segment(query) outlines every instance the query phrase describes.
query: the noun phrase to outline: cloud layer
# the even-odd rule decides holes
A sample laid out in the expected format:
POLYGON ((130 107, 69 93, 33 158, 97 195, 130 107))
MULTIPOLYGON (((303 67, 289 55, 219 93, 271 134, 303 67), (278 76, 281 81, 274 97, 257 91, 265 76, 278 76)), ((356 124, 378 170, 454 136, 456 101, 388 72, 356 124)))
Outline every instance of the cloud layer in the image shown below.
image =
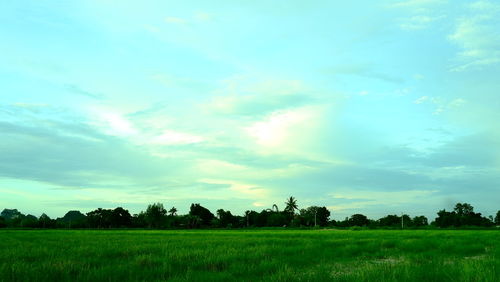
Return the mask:
POLYGON ((199 202, 212 209, 225 208, 241 214, 246 209, 261 209, 282 203, 287 196, 297 196, 301 207, 316 204, 329 206, 335 219, 359 212, 375 217, 401 212, 432 217, 438 209, 451 207, 456 201, 469 201, 486 215, 496 212, 499 195, 497 185, 500 175, 500 131, 494 122, 499 119, 499 24, 500 5, 487 1, 456 4, 447 1, 413 0, 376 3, 367 0, 363 5, 331 3, 287 3, 286 7, 255 0, 252 4, 196 5, 156 2, 137 6, 114 2, 91 2, 62 6, 9 4, 0 15, 7 24, 0 33, 8 44, 2 45, 0 72, 0 139, 0 207, 15 207, 35 214, 47 211, 55 217, 70 209, 124 206, 136 213, 150 202, 163 202, 185 212, 191 202, 199 202))

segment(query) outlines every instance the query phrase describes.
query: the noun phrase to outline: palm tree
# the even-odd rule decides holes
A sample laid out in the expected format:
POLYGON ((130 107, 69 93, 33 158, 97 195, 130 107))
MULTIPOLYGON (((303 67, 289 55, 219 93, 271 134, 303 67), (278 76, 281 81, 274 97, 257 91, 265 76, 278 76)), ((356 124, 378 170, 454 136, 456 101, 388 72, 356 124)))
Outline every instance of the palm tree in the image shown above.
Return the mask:
POLYGON ((287 212, 289 212, 293 217, 294 211, 298 209, 298 207, 296 199, 292 196, 290 196, 285 203, 286 206, 284 211, 287 212))
POLYGON ((177 213, 177 209, 174 207, 173 207, 168 211, 170 215, 171 216, 175 216, 177 213))

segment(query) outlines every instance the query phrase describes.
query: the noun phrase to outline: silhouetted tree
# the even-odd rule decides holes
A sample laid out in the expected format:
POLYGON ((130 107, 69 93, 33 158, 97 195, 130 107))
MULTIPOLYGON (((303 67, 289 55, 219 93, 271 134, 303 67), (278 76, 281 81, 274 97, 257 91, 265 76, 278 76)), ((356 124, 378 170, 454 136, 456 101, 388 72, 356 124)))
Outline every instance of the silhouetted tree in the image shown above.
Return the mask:
POLYGON ((37 217, 34 216, 30 214, 27 215, 22 217, 20 224, 21 227, 27 227, 34 228, 38 226, 38 221, 37 217))
POLYGON ((85 227, 86 223, 87 224, 86 220, 86 216, 79 211, 73 210, 72 211, 68 211, 62 218, 57 219, 58 224, 61 226, 68 228, 80 228, 85 227))
POLYGON ((439 227, 444 228, 452 226, 457 226, 459 225, 457 221, 456 213, 454 212, 449 212, 444 209, 440 211, 436 214, 439 216, 435 219, 434 224, 439 227))
POLYGON ((349 227, 350 226, 367 226, 370 222, 366 216, 361 214, 353 214, 348 220, 349 227))
POLYGON ((498 211, 497 212, 495 219, 495 223, 496 225, 500 225, 500 210, 498 211))
POLYGON ((177 209, 174 207, 173 207, 168 211, 170 215, 170 216, 174 216, 177 215, 177 209))
POLYGON ((475 213, 472 206, 466 203, 457 203, 455 207, 453 212, 448 212, 445 210, 440 210, 437 214, 439 215, 435 220, 434 224, 439 227, 445 227, 476 226, 485 226, 483 227, 491 226, 493 223, 487 218, 482 216, 481 213, 475 213))
POLYGON ((233 225, 236 225, 235 218, 231 213, 230 211, 224 211, 223 209, 219 209, 218 211, 217 209, 218 225, 221 227, 233 227, 233 225))
POLYGON ((44 213, 39 217, 38 222, 38 223, 41 228, 49 228, 53 227, 53 223, 49 216, 48 216, 44 213))
POLYGON ((189 215, 194 216, 198 216, 201 220, 201 225, 208 226, 209 226, 211 222, 215 217, 208 209, 202 206, 198 203, 196 204, 191 204, 190 209, 189 215))
POLYGON ((200 216, 188 214, 181 217, 181 226, 183 226, 187 228, 196 228, 200 227, 202 219, 199 217, 200 216))
POLYGON ((111 213, 111 223, 112 227, 130 227, 132 224, 132 217, 129 212, 129 211, 121 207, 116 207, 111 213))
POLYGON ((148 225, 146 221, 145 213, 142 211, 138 214, 134 214, 131 221, 132 221, 132 226, 138 228, 144 228, 148 226, 148 225))
POLYGON ((259 226, 258 223, 259 217, 259 213, 255 211, 251 210, 245 212, 245 226, 259 226))
POLYGON ((0 216, 4 218, 7 221, 21 217, 22 217, 22 213, 20 212, 16 209, 4 209, 0 214, 0 216))
POLYGON ((412 221, 413 222, 413 226, 418 227, 427 226, 428 224, 428 219, 426 217, 422 215, 423 216, 415 216, 412 221))
POLYGON ((387 215, 387 216, 380 218, 378 221, 379 226, 384 227, 390 227, 397 228, 401 226, 401 217, 396 215, 387 215))
POLYGON ((266 223, 264 226, 279 227, 281 227, 286 226, 288 221, 289 221, 286 215, 282 213, 278 212, 272 212, 267 214, 266 223))
POLYGON ((0 216, 0 228, 5 228, 7 226, 6 222, 4 218, 0 216))
POLYGON ((290 196, 285 203, 286 206, 285 207, 284 211, 288 213, 293 217, 295 210, 299 209, 298 208, 297 202, 295 198, 291 196, 290 196))
POLYGON ((318 226, 327 226, 330 214, 330 212, 326 207, 312 206, 306 209, 302 209, 300 210, 300 214, 301 224, 307 226, 314 226, 315 224, 318 226))
POLYGON ((23 214, 16 209, 4 209, 0 214, 0 216, 4 218, 7 225, 7 226, 14 227, 21 227, 21 222, 24 216, 23 214))
POLYGON ((155 203, 153 204, 148 206, 145 213, 145 219, 148 224, 149 228, 158 228, 163 227, 165 220, 167 212, 162 203, 155 203))
POLYGON ((112 210, 108 209, 105 209, 99 208, 95 210, 87 213, 87 221, 89 225, 89 227, 94 228, 109 228, 113 227, 112 224, 112 210))
POLYGON ((466 203, 457 203, 454 209, 455 213, 459 216, 469 216, 474 213, 474 209, 470 204, 466 203))

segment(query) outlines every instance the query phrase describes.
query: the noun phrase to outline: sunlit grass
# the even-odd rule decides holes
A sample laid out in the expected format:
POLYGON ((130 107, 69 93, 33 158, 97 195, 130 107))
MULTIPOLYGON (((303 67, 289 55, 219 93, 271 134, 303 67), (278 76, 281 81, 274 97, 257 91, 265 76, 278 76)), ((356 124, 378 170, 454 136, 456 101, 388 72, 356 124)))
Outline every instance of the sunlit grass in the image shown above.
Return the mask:
POLYGON ((406 231, 273 230, 234 230, 151 231, 25 230, 0 230, 0 281, 59 280, 84 281, 145 281, 169 279, 173 281, 227 281, 232 280, 255 281, 259 280, 278 281, 314 280, 365 281, 497 281, 500 276, 500 231, 430 231, 426 230, 406 231))

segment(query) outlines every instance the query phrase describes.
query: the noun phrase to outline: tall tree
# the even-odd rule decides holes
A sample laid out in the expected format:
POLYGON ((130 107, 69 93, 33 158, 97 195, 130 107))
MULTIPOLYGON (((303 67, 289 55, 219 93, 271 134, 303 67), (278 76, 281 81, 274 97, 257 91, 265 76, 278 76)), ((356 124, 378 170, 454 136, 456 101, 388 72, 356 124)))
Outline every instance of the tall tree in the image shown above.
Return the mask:
POLYGON ((150 228, 159 228, 163 226, 167 212, 162 203, 155 203, 153 204, 148 205, 147 209, 145 213, 145 219, 148 224, 150 228))
POLYGON ((326 226, 328 223, 330 212, 326 207, 312 206, 305 209, 300 209, 301 224, 307 226, 326 226))
POLYGON ((191 204, 190 209, 189 215, 194 216, 198 216, 201 220, 201 225, 209 226, 211 222, 215 217, 208 209, 202 206, 198 203, 194 204, 191 204))
POLYGON ((498 211, 497 212, 495 219, 495 223, 496 225, 500 225, 500 210, 498 211))
POLYGON ((30 214, 29 214, 25 216, 24 216, 21 221, 21 227, 29 227, 34 228, 38 226, 38 218, 30 214))
POLYGON ((50 217, 43 213, 39 218, 38 223, 39 221, 39 226, 43 228, 48 228, 52 226, 50 217))
POLYGON ((112 224, 113 227, 130 227, 132 224, 132 217, 129 212, 129 211, 121 207, 117 207, 111 212, 112 224))
POLYGON ((290 196, 285 203, 286 207, 285 207, 284 211, 288 213, 292 216, 294 215, 295 210, 299 209, 298 208, 297 202, 295 198, 292 196, 290 196))
POLYGON ((61 218, 57 219, 58 223, 58 225, 62 225, 65 227, 69 228, 73 227, 75 228, 84 227, 86 224, 86 216, 79 211, 75 210, 71 210, 73 211, 69 211, 61 218))
POLYGON ((99 208, 95 210, 87 213, 87 220, 89 227, 94 228, 109 228, 113 227, 112 221, 112 210, 108 209, 99 208))
POLYGON ((350 226, 367 226, 370 222, 368 218, 365 215, 361 214, 353 214, 348 220, 349 227, 350 226))
POLYGON ((174 216, 176 215, 178 210, 174 207, 173 207, 168 211, 170 215, 170 216, 174 216))
POLYGON ((412 221, 414 226, 417 227, 423 226, 427 226, 428 225, 428 221, 427 217, 423 216, 415 216, 412 221))

